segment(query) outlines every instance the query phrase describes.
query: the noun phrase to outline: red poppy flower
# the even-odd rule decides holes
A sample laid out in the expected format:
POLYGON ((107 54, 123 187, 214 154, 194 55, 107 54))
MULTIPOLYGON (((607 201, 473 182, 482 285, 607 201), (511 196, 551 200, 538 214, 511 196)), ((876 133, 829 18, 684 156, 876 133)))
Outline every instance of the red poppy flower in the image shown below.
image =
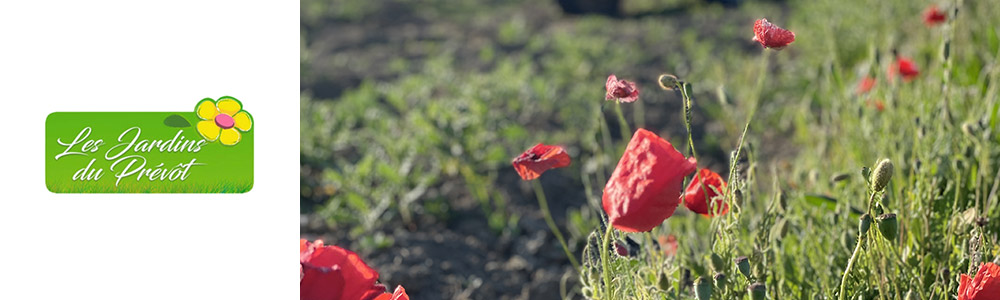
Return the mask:
POLYGON ((565 167, 570 165, 571 159, 562 147, 542 144, 540 143, 529 149, 513 160, 512 164, 523 180, 531 180, 537 178, 544 172, 550 169, 565 167))
POLYGON ((971 277, 965 274, 961 274, 958 290, 958 300, 995 300, 1000 299, 1000 266, 991 262, 980 264, 979 269, 975 277, 971 277))
POLYGON ((356 253, 336 246, 324 246, 322 241, 309 242, 305 240, 300 240, 300 299, 349 300, 357 299, 368 300, 374 299, 385 292, 385 287, 376 283, 379 274, 364 263, 356 253))
POLYGON ((639 95, 639 91, 634 82, 624 80, 618 80, 614 74, 611 74, 608 78, 606 84, 606 100, 615 100, 628 103, 636 101, 639 95))
POLYGON ((673 214, 680 201, 681 185, 684 177, 696 170, 694 158, 687 159, 668 142, 651 132, 640 128, 634 134, 617 166, 603 191, 602 204, 614 228, 627 232, 639 232, 651 230, 673 214))
POLYGON ((923 15, 924 23, 928 26, 935 26, 945 22, 947 19, 947 15, 942 11, 935 5, 931 5, 924 11, 923 15))
POLYGON ((684 197, 684 203, 686 207, 692 211, 709 217, 724 214, 728 212, 728 205, 724 203, 724 195, 726 186, 726 182, 716 173, 708 169, 701 169, 695 176, 686 189, 684 197), (716 207, 716 211, 712 212, 709 203, 710 200, 715 202, 716 207))
POLYGON ((676 255, 678 247, 678 244, 676 236, 672 234, 666 236, 660 235, 658 239, 659 244, 665 255, 672 256, 676 255))
POLYGON ((887 74, 890 79, 894 79, 897 72, 902 75, 904 81, 908 82, 912 80, 918 76, 920 72, 912 60, 906 57, 901 56, 897 56, 896 61, 890 65, 887 74))
POLYGON ((865 76, 859 83, 856 89, 856 94, 861 95, 867 93, 874 87, 876 83, 875 79, 869 76, 865 76))
POLYGON ((753 29, 754 35, 753 40, 758 42, 766 48, 771 48, 779 50, 794 42, 795 38, 795 34, 788 30, 779 27, 768 22, 766 18, 762 18, 755 21, 753 29))
POLYGON ((385 293, 377 297, 375 300, 410 300, 404 289, 401 285, 395 289, 394 293, 390 294, 389 293, 385 293))
POLYGON ((867 105, 876 109, 880 112, 884 111, 885 107, 884 102, 878 99, 873 99, 875 100, 869 100, 867 101, 867 105))

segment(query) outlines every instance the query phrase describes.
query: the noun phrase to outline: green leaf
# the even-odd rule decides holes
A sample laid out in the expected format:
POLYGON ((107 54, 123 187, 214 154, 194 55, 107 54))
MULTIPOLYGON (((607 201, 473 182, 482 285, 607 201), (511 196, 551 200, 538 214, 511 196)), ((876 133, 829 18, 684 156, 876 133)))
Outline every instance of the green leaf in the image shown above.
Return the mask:
MULTIPOLYGON (((837 199, 828 196, 822 195, 808 194, 804 196, 806 202, 814 206, 825 208, 829 210, 836 210, 837 199)), ((850 216, 853 218, 859 218, 864 212, 854 207, 850 207, 850 216)))
POLYGON ((177 114, 172 114, 164 119, 163 124, 169 127, 182 128, 190 127, 191 126, 190 122, 183 117, 177 114))

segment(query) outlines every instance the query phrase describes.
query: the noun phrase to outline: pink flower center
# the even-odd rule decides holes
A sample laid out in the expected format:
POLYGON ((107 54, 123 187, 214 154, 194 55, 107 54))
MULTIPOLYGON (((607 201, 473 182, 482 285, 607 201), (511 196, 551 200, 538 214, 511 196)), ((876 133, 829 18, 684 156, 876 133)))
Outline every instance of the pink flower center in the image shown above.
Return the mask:
POLYGON ((218 126, 223 129, 228 129, 234 127, 235 123, 232 117, 226 114, 222 113, 221 113, 216 116, 214 120, 217 126, 218 126))

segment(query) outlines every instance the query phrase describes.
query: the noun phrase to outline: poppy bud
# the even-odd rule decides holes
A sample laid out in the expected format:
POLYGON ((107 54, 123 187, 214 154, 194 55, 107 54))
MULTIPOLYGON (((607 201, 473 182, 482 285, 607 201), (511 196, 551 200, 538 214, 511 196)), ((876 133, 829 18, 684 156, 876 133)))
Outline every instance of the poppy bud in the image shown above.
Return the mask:
POLYGON ((727 279, 725 274, 721 273, 716 273, 713 278, 717 287, 721 289, 724 289, 727 283, 727 279))
POLYGON ((666 291, 670 289, 670 283, 671 285, 670 279, 668 275, 662 272, 661 272, 657 282, 657 285, 661 290, 666 291))
POLYGON ((870 215, 866 213, 867 214, 863 214, 860 218, 859 231, 859 236, 863 236, 862 237, 866 236, 867 231, 870 229, 870 226, 872 219, 870 215))
POLYGON ((699 300, 708 300, 711 298, 712 290, 712 283, 709 281, 701 277, 700 277, 694 282, 695 288, 695 294, 699 300))
POLYGON ((711 254, 710 260, 712 268, 716 271, 719 272, 726 270, 725 262, 718 254, 714 253, 711 254))
POLYGON ((747 288, 752 300, 762 300, 766 299, 766 286, 762 283, 758 282, 752 284, 747 288))
POLYGON ((736 264, 740 273, 744 275, 747 279, 750 279, 750 266, 748 258, 745 256, 739 256, 741 257, 737 257, 734 261, 736 264))
POLYGON ((665 90, 672 90, 680 88, 680 80, 676 76, 669 74, 661 74, 658 79, 659 86, 665 90))
POLYGON ((837 182, 845 180, 849 178, 851 176, 847 173, 840 173, 833 176, 830 181, 833 182, 837 182))
POLYGON ((875 192, 880 192, 886 187, 892 176, 893 170, 893 166, 892 162, 888 159, 882 159, 878 164, 873 173, 873 177, 872 181, 873 187, 875 192))
POLYGON ((877 219, 879 230, 887 239, 891 241, 895 241, 898 233, 896 214, 882 214, 877 219))
POLYGON ((616 254, 623 257, 627 257, 629 256, 629 252, 627 248, 622 244, 619 242, 615 242, 614 245, 616 254))

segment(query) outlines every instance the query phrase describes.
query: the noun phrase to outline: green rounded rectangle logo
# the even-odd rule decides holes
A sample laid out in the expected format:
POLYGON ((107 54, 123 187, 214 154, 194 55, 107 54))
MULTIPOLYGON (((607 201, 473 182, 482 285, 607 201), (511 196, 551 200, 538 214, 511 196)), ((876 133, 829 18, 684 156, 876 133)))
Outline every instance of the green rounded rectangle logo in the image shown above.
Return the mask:
POLYGON ((238 99, 226 96, 215 100, 208 98, 199 101, 191 111, 179 112, 57 112, 49 114, 46 120, 45 161, 46 187, 53 193, 245 193, 253 187, 253 118, 238 99))

